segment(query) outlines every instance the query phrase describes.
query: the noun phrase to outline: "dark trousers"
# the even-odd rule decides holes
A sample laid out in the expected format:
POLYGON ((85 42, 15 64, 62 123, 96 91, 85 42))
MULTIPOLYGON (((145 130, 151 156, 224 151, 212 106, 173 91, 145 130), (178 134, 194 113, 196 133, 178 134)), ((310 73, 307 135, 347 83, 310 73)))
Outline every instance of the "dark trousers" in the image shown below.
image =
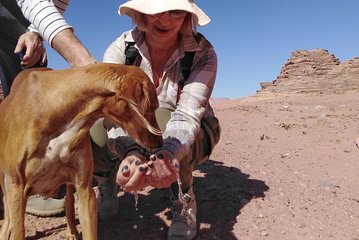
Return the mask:
MULTIPOLYGON (((192 184, 192 173, 195 166, 200 164, 208 160, 210 154, 214 146, 211 148, 211 142, 210 137, 206 131, 202 128, 201 128, 189 152, 180 162, 180 176, 182 183, 183 189, 188 189, 192 184)), ((117 170, 116 168, 122 159, 114 158, 105 144, 97 144, 94 142, 99 142, 104 143, 106 139, 101 139, 103 135, 101 132, 106 130, 99 124, 92 127, 91 136, 93 140, 92 144, 94 159, 94 173, 95 177, 102 178, 112 178, 114 173, 115 175, 117 170)), ((165 109, 157 109, 156 113, 156 117, 159 125, 163 132, 168 121, 169 121, 171 112, 165 109)), ((177 183, 173 184, 177 186, 177 183)))
POLYGON ((0 3, 0 78, 3 90, 4 95, 5 97, 9 94, 12 83, 16 75, 22 70, 20 64, 20 58, 14 52, 18 39, 23 33, 25 33, 29 23, 24 17, 22 13, 15 0, 1 0, 0 3))

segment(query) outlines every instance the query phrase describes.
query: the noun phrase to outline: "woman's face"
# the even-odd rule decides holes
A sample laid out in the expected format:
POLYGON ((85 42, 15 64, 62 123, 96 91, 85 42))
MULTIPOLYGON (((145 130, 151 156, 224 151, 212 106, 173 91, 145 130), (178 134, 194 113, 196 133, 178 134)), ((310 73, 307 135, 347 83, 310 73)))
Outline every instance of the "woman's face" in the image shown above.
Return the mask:
POLYGON ((177 40, 177 37, 180 32, 182 25, 187 14, 187 12, 179 10, 174 10, 152 15, 146 15, 146 33, 151 41, 155 41, 159 44, 167 44, 173 41, 177 40))

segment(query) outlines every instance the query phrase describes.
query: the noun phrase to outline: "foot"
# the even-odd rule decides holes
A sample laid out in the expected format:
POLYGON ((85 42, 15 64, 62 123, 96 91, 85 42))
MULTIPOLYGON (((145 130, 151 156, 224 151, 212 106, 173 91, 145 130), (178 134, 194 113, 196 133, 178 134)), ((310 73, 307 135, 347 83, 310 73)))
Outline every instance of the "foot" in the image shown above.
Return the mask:
POLYGON ((65 208, 65 200, 63 199, 45 198, 39 195, 33 195, 28 198, 27 203, 26 209, 26 213, 31 214, 37 216, 46 217, 58 215, 64 212, 65 208))
POLYGON ((99 220, 106 221, 115 219, 117 215, 119 208, 119 204, 117 196, 117 186, 114 180, 111 180, 113 179, 102 182, 99 183, 99 189, 100 195, 98 205, 99 220))
POLYGON ((190 240, 194 239, 197 233, 197 229, 196 216, 197 206, 194 193, 193 195, 192 187, 184 196, 185 202, 186 203, 182 203, 179 199, 172 198, 172 218, 171 225, 168 230, 167 237, 168 240, 190 240))

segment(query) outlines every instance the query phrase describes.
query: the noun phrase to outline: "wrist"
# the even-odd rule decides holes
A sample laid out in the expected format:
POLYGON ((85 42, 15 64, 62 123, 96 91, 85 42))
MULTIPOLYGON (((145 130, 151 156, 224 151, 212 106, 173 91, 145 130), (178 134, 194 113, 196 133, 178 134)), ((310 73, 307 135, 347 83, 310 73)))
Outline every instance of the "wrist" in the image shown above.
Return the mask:
POLYGON ((125 159, 127 156, 134 155, 140 157, 142 159, 147 161, 149 158, 149 154, 144 149, 136 148, 134 149, 130 149, 127 151, 126 152, 124 156, 125 156, 125 159))
POLYGON ((43 41, 43 38, 37 30, 29 27, 28 29, 27 27, 26 33, 31 33, 37 35, 38 38, 42 41, 43 41))

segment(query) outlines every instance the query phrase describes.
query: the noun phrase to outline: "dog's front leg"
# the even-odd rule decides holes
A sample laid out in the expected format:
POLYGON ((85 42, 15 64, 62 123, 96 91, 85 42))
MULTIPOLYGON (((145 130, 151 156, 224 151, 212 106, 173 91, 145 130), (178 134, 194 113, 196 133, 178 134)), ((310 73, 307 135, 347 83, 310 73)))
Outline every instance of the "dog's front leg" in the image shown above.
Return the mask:
POLYGON ((82 235, 83 239, 86 239, 93 240, 97 239, 97 214, 96 197, 91 185, 89 187, 85 188, 77 188, 77 192, 79 199, 79 210, 78 210, 81 227, 82 235))
POLYGON ((24 195, 24 188, 18 184, 14 181, 10 180, 8 184, 4 187, 3 191, 6 196, 5 209, 6 213, 5 214, 5 218, 4 227, 7 229, 2 229, 1 235, 1 239, 21 240, 25 239, 25 233, 24 220, 25 214, 26 198, 24 195))
POLYGON ((66 216, 67 222, 67 234, 66 238, 69 240, 73 240, 80 239, 80 235, 76 227, 75 216, 75 208, 74 203, 75 205, 74 192, 74 186, 69 184, 67 184, 66 190, 65 209, 66 216))
POLYGON ((96 198, 95 193, 92 187, 93 171, 93 161, 92 152, 90 144, 86 145, 88 146, 84 146, 84 151, 79 158, 80 167, 81 171, 78 171, 76 175, 76 188, 79 202, 78 206, 78 210, 81 228, 82 234, 83 239, 90 240, 97 239, 97 213, 96 198))
MULTIPOLYGON (((10 226, 9 213, 8 206, 6 198, 6 194, 7 194, 5 190, 3 192, 3 199, 4 215, 4 219, 1 228, 0 238, 1 240, 5 239, 9 239, 10 237, 10 226)), ((2 189, 5 189, 4 184, 4 182, 2 181, 1 186, 2 189)), ((3 176, 2 179, 0 179, 3 180, 3 176)))

